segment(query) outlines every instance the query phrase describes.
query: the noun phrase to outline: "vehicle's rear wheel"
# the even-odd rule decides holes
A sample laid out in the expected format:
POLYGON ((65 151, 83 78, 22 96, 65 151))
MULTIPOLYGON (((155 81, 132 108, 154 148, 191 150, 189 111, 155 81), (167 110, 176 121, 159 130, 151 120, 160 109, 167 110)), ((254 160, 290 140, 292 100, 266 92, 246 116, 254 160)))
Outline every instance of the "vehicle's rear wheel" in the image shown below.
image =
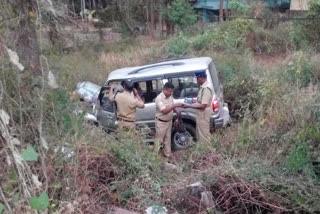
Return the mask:
POLYGON ((187 132, 181 133, 177 131, 178 130, 173 129, 172 134, 172 143, 171 143, 173 151, 174 150, 178 150, 187 148, 191 145, 192 141, 196 139, 196 132, 195 128, 192 124, 186 123, 184 123, 184 124, 186 131, 187 132))

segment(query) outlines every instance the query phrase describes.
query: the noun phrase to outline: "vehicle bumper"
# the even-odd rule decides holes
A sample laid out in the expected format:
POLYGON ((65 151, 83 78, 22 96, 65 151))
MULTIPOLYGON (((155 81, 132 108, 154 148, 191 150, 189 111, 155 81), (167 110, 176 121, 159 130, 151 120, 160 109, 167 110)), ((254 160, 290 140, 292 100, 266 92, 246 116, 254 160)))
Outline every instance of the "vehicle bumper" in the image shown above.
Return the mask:
POLYGON ((223 118, 217 118, 213 120, 213 125, 214 129, 219 129, 223 127, 224 123, 224 122, 223 118))
POLYGON ((218 117, 214 118, 211 119, 211 129, 217 129, 225 127, 230 121, 230 116, 228 106, 225 104, 222 109, 221 113, 218 117))

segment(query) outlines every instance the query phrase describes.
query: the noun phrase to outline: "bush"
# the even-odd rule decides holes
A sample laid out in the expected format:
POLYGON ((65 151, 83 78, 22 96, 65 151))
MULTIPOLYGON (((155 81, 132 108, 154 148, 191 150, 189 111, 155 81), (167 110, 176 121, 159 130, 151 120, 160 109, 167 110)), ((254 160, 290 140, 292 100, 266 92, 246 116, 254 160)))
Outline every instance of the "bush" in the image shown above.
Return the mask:
POLYGON ((254 23, 252 20, 238 18, 233 20, 214 29, 210 34, 211 44, 214 48, 230 50, 237 50, 242 51, 246 49, 246 45, 247 37, 248 33, 252 30, 254 23))
POLYGON ((265 53, 269 54, 273 53, 277 53, 286 52, 287 50, 290 46, 290 44, 287 40, 288 31, 288 26, 284 24, 282 24, 278 26, 278 27, 271 30, 267 30, 262 28, 258 26, 249 33, 247 39, 247 44, 254 52, 258 54, 265 53))
POLYGON ((178 57, 183 56, 187 54, 190 46, 191 44, 188 38, 184 37, 183 35, 179 35, 179 36, 170 40, 169 41, 166 45, 165 48, 167 51, 168 57, 178 57))
POLYGON ((260 102, 261 97, 260 97, 258 89, 259 89, 259 83, 257 79, 252 77, 260 72, 258 68, 251 66, 249 61, 246 56, 233 55, 221 55, 216 58, 217 69, 222 80, 224 85, 224 98, 229 104, 230 112, 232 118, 237 119, 243 118, 246 111, 254 111, 256 107, 260 102))
POLYGON ((45 105, 44 114, 47 122, 45 123, 46 127, 46 131, 51 135, 56 136, 62 135, 66 137, 72 136, 72 138, 76 139, 81 135, 83 131, 82 126, 84 113, 80 114, 76 114, 76 105, 71 99, 71 94, 66 91, 62 89, 55 89, 47 92, 45 96, 45 105), (53 126, 56 129, 52 129, 53 126), (57 132, 51 132, 53 131, 59 131, 57 132))
POLYGON ((313 0, 309 2, 309 9, 307 15, 307 20, 304 21, 302 25, 303 27, 303 32, 305 32, 305 34, 310 43, 318 50, 319 50, 320 46, 320 1, 318 0, 313 0))
POLYGON ((302 24, 301 26, 301 22, 296 21, 292 23, 289 30, 289 40, 295 49, 296 50, 303 49, 301 50, 306 50, 309 48, 309 44, 307 38, 306 32, 304 30, 302 24))
POLYGON ((165 11, 165 14, 167 18, 172 24, 177 25, 181 27, 181 29, 185 29, 187 27, 195 24, 198 18, 193 9, 190 5, 188 1, 184 0, 175 0, 171 3, 171 7, 165 11))
POLYGON ((232 0, 229 5, 229 8, 227 9, 230 9, 235 12, 236 12, 237 15, 245 15, 249 10, 248 3, 246 1, 242 0, 232 0))
POLYGON ((312 65, 310 60, 310 56, 301 51, 299 51, 293 55, 291 59, 290 59, 286 62, 285 73, 289 81, 294 84, 297 84, 297 86, 305 86, 314 81, 313 75, 314 69, 312 65))
POLYGON ((208 34, 206 33, 198 35, 193 38, 192 39, 191 44, 192 42, 192 48, 196 51, 200 51, 206 49, 208 49, 209 41, 210 43, 210 38, 208 34))
POLYGON ((286 160, 286 165, 289 170, 295 172, 302 171, 306 174, 313 177, 315 176, 313 169, 311 160, 310 155, 309 145, 305 143, 300 143, 302 144, 297 145, 294 149, 289 155, 286 160))

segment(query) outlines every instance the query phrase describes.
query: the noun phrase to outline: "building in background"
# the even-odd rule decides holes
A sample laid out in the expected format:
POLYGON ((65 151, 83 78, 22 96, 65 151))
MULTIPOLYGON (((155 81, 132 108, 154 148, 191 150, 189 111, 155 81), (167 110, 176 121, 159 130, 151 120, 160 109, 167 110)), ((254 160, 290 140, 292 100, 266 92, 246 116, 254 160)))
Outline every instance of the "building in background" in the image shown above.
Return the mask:
MULTIPOLYGON (((218 0, 194 0, 193 3, 195 9, 200 12, 201 18, 202 16, 202 22, 207 22, 218 21, 219 16, 220 2, 221 2, 223 1, 218 0)), ((253 1, 257 3, 260 2, 264 3, 265 6, 275 12, 283 12, 283 13, 290 9, 290 0, 260 0, 261 1, 253 1)), ((224 17, 228 16, 230 10, 229 9, 229 5, 232 0, 223 0, 224 17)), ((307 0, 291 0, 292 1, 309 1, 307 0)))

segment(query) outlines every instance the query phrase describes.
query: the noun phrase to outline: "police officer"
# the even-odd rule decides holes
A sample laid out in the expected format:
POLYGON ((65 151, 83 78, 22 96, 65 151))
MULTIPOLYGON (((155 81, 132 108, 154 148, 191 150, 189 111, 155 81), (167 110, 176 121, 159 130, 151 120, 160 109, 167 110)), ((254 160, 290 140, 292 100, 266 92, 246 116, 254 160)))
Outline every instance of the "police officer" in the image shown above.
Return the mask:
POLYGON ((197 83, 201 86, 200 87, 197 97, 197 101, 196 103, 191 105, 185 104, 184 104, 183 108, 192 108, 197 109, 196 120, 196 129, 197 139, 201 142, 210 142, 210 128, 211 104, 213 97, 213 91, 209 86, 207 79, 206 71, 202 69, 202 71, 195 72, 195 75, 197 79, 197 83))
POLYGON ((155 100, 156 108, 155 121, 156 121, 155 125, 156 129, 156 137, 155 135, 156 141, 157 141, 162 145, 163 149, 163 155, 168 158, 171 154, 171 134, 172 126, 173 112, 180 114, 175 108, 178 107, 182 107, 183 104, 174 104, 172 95, 174 87, 172 83, 170 82, 166 82, 168 83, 165 83, 164 87, 161 93, 157 96, 155 100))
POLYGON ((109 100, 111 101, 115 101, 117 105, 117 120, 120 128, 124 128, 131 129, 135 128, 135 124, 136 108, 144 108, 144 103, 139 95, 137 91, 134 87, 134 83, 130 80, 126 80, 122 82, 123 89, 125 90, 121 93, 114 93, 114 89, 117 85, 118 84, 114 84, 110 87, 109 96, 109 100), (132 91, 134 96, 132 96, 131 92, 132 91))

